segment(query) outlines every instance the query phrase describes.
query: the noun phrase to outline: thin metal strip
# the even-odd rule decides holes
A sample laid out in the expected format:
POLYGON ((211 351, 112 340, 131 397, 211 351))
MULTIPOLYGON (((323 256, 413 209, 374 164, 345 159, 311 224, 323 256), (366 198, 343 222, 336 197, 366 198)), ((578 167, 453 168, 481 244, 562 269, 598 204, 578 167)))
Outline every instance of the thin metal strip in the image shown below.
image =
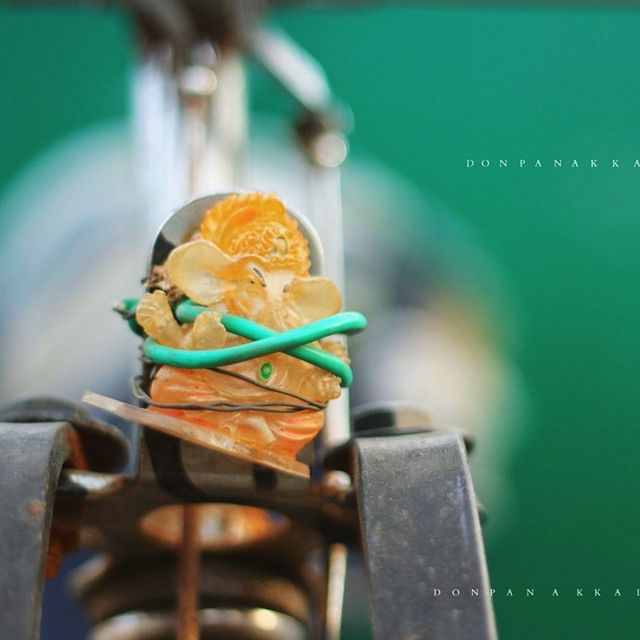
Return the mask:
POLYGON ((229 437, 180 419, 164 414, 143 409, 97 393, 88 391, 82 396, 84 402, 125 419, 174 437, 242 460, 260 464, 279 471, 304 478, 309 478, 309 470, 308 466, 293 459, 253 447, 236 441, 229 437))

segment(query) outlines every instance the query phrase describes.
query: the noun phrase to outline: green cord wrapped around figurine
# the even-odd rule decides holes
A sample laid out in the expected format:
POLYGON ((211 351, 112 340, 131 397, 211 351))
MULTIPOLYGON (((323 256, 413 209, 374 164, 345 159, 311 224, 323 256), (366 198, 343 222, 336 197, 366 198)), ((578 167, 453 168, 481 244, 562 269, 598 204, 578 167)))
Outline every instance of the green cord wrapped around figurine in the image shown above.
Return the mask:
POLYGON ((346 350, 340 341, 325 338, 331 334, 359 331, 367 324, 365 318, 356 312, 339 313, 342 299, 335 285, 327 278, 309 276, 310 260, 308 242, 280 200, 272 195, 256 193, 228 196, 206 211, 196 232, 173 250, 163 265, 155 268, 148 284, 151 290, 136 304, 129 300, 127 306, 147 338, 142 353, 155 365, 148 388, 136 387, 137 395, 149 405, 149 409, 215 432, 256 450, 262 450, 279 457, 291 458, 322 429, 326 403, 340 395, 340 387, 351 384, 352 375, 346 350))

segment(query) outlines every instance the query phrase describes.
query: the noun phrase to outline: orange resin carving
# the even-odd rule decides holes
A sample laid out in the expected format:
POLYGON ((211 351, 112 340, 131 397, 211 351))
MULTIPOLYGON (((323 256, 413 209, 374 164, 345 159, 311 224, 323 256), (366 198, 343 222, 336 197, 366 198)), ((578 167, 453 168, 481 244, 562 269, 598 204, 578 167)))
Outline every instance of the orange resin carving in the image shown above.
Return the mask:
MULTIPOLYGON (((146 294, 138 306, 136 318, 147 334, 164 346, 192 350, 228 347, 246 341, 227 332, 220 321, 220 313, 229 313, 247 318, 277 331, 285 331, 337 313, 341 306, 339 291, 329 279, 309 276, 309 247, 306 239, 280 200, 275 195, 254 194, 228 196, 205 213, 198 231, 171 252, 163 267, 168 282, 196 303, 208 307, 192 324, 180 325, 175 319, 166 293, 161 290, 146 294)), ((326 402, 340 395, 339 378, 325 371, 282 352, 212 370, 160 367, 150 384, 151 409, 179 418, 273 454, 291 458, 322 429, 326 402)), ((338 341, 322 340, 312 345, 337 355, 348 362, 347 353, 338 341)))

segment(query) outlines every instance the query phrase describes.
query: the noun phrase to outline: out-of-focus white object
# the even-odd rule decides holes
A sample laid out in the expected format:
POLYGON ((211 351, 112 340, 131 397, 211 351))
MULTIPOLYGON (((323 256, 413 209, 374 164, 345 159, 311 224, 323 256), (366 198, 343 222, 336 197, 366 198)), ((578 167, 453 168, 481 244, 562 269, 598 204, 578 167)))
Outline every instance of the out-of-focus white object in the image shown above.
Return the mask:
POLYGON ((123 331, 122 322, 110 310, 112 304, 124 295, 137 292, 135 284, 144 274, 145 249, 133 198, 132 165, 126 133, 122 127, 106 126, 84 132, 61 144, 33 163, 7 192, 0 206, 0 265, 2 269, 5 305, 0 314, 1 355, 3 363, 0 373, 0 396, 5 401, 36 394, 53 393, 77 400, 86 388, 113 389, 122 377, 124 384, 135 353, 135 341, 123 331))

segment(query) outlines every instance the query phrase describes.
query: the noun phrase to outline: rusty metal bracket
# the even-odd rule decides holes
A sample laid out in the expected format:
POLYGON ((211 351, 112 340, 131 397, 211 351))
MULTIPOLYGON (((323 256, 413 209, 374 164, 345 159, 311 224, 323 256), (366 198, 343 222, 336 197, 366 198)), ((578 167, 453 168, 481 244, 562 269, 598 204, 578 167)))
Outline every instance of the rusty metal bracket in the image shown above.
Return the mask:
POLYGON ((44 570, 56 488, 62 466, 69 454, 69 435, 72 427, 62 422, 55 423, 21 424, 0 423, 0 503, 2 510, 0 521, 0 625, 2 636, 14 640, 36 640, 39 636, 40 613, 44 570))
POLYGON ((0 422, 11 423, 41 423, 68 422, 73 426, 80 439, 83 453, 89 468, 93 472, 112 473, 121 471, 128 461, 131 454, 131 445, 121 431, 111 425, 98 420, 86 410, 83 405, 64 399, 47 396, 39 396, 0 406, 0 422))
POLYGON ((490 596, 487 571, 477 506, 462 437, 457 434, 433 432, 382 437, 356 438, 354 444, 357 464, 356 483, 365 557, 371 585, 370 594, 376 638, 387 640, 497 640, 490 596))

